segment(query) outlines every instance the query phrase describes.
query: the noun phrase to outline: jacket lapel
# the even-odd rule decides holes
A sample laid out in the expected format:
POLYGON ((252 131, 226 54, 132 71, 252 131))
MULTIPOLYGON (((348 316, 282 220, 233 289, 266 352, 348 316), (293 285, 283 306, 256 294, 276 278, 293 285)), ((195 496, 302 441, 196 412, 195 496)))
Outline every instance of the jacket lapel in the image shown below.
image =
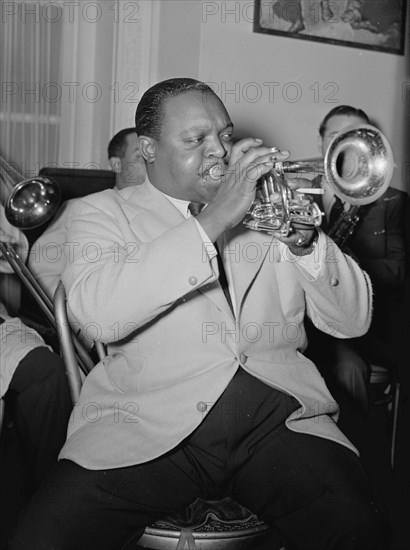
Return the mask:
POLYGON ((121 192, 124 202, 123 209, 127 216, 131 227, 141 240, 148 242, 155 239, 168 230, 182 223, 183 219, 182 215, 166 197, 147 180, 142 185, 131 188, 127 188, 121 192), (158 211, 158 217, 152 214, 158 211), (132 190, 128 193, 126 193, 128 189, 132 190))
POLYGON ((274 241, 274 237, 264 232, 252 231, 245 228, 242 224, 238 224, 233 230, 223 236, 221 247, 222 252, 224 256, 224 262, 228 280, 233 287, 236 307, 236 315, 238 319, 247 294, 268 256, 270 261, 279 261, 278 252, 276 247, 271 247, 274 241))
MULTIPOLYGON (((123 208, 128 218, 131 228, 139 239, 148 242, 158 237, 170 229, 182 223, 184 219, 182 215, 166 197, 148 181, 137 188, 127 188, 121 192, 123 203, 123 208), (157 211, 159 216, 152 216, 157 211)), ((217 257, 211 259, 211 266, 217 279, 198 289, 201 294, 212 301, 220 311, 222 311, 231 318, 233 318, 232 313, 223 291, 219 283, 219 271, 217 257)))

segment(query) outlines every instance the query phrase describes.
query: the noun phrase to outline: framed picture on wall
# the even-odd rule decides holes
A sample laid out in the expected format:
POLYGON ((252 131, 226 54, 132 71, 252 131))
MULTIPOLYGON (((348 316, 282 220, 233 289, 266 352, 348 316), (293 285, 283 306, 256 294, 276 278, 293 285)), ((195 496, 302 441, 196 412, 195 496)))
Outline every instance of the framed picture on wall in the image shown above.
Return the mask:
POLYGON ((254 32, 278 35, 294 38, 317 41, 402 55, 404 55, 406 11, 407 0, 255 0, 254 27, 254 32))

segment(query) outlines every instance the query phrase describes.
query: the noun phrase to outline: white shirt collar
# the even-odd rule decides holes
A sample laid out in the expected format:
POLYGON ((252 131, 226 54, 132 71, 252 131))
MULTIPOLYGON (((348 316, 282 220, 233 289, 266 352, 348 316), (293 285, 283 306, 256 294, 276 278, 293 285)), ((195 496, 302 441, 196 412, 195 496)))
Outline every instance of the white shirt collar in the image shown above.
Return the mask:
POLYGON ((187 201, 182 199, 178 199, 174 197, 172 197, 160 191, 181 213, 186 219, 190 218, 191 214, 188 208, 189 204, 193 201, 187 201))

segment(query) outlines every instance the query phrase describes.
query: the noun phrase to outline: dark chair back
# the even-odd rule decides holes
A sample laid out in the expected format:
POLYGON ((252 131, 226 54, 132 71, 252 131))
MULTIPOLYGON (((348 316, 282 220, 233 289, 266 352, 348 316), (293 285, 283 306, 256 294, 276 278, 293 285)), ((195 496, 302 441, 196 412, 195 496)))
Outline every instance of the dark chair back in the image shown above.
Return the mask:
POLYGON ((44 167, 40 170, 39 175, 49 177, 56 181, 60 186, 62 191, 62 199, 63 201, 84 196, 104 190, 108 188, 113 188, 115 184, 115 172, 108 170, 85 169, 54 167, 44 167))
MULTIPOLYGON (((115 172, 108 170, 84 169, 52 167, 44 167, 40 170, 39 175, 51 178, 54 181, 60 186, 62 193, 62 202, 72 199, 78 198, 110 188, 115 187, 115 172)), ((39 238, 46 229, 52 220, 34 229, 24 231, 30 246, 39 238)))

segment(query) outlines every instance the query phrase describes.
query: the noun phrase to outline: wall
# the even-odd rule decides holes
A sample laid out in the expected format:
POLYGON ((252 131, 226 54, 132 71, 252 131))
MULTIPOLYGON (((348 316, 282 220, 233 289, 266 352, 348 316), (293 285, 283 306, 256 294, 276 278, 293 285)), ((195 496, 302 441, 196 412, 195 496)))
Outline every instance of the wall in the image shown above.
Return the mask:
MULTIPOLYGON (((396 168, 392 185, 410 192, 409 119, 408 106, 410 102, 409 44, 406 56, 402 56, 349 47, 272 35, 253 33, 253 1, 207 1, 170 0, 161 3, 161 18, 159 27, 158 68, 158 80, 175 76, 191 76, 211 83, 225 102, 239 135, 254 135, 262 138, 268 143, 291 151, 292 159, 318 156, 317 139, 317 128, 320 121, 329 110, 339 104, 350 104, 364 109, 380 127, 392 144, 396 161, 396 168)), ((410 26, 408 21, 407 30, 407 44, 410 26)))

